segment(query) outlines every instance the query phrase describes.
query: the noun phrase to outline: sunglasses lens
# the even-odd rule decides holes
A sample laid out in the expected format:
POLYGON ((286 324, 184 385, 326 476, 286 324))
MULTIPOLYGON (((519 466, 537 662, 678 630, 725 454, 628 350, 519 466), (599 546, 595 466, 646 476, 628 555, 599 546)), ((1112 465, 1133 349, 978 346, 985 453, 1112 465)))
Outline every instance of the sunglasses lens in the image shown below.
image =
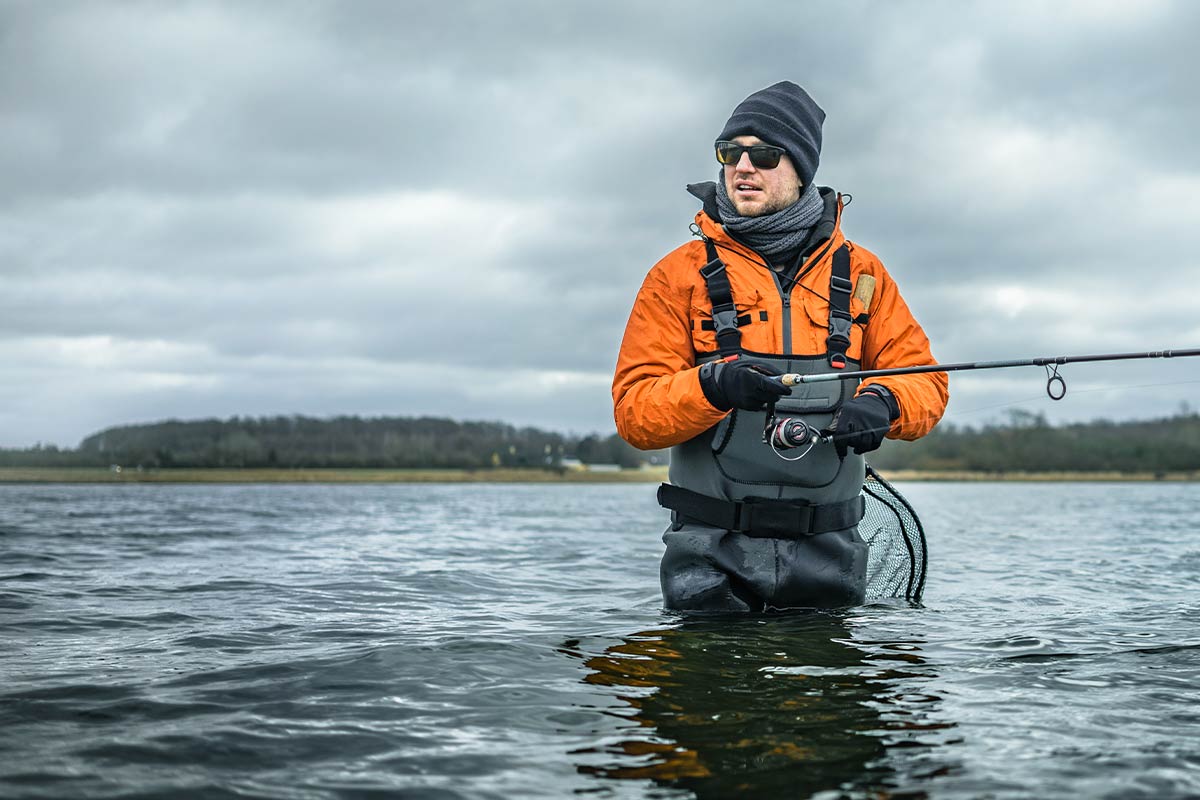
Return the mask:
POLYGON ((772 169, 778 166, 783 151, 779 148, 766 146, 755 146, 748 148, 751 162, 756 168, 765 169, 772 169))
POLYGON ((718 162, 724 165, 736 165, 740 160, 743 153, 747 153, 752 164, 758 169, 772 169, 777 167, 784 152, 782 148, 769 145, 757 145, 745 146, 729 141, 721 141, 716 143, 716 154, 718 162))
POLYGON ((737 163, 740 158, 743 150, 742 146, 732 142, 721 141, 716 144, 716 154, 718 162, 724 165, 732 165, 737 163))

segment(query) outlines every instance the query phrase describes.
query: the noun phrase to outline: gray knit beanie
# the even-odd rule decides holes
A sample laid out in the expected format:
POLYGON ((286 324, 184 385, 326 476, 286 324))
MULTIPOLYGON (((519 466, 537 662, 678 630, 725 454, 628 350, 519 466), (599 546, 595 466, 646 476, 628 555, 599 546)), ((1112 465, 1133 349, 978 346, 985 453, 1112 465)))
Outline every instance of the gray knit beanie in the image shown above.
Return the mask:
POLYGON ((751 94, 736 107, 717 140, 729 140, 740 135, 754 135, 766 143, 783 148, 791 159, 804 186, 811 184, 819 163, 822 140, 822 125, 826 114, 802 87, 789 81, 783 81, 751 94))

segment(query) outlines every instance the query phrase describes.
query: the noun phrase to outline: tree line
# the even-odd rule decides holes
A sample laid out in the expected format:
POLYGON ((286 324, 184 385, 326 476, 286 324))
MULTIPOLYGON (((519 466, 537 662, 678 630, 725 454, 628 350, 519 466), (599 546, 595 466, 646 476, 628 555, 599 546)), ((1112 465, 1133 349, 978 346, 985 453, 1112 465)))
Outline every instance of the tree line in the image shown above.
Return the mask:
POLYGON ((573 459, 586 464, 614 464, 630 469, 659 456, 665 464, 665 455, 641 453, 614 434, 574 436, 496 422, 459 421, 430 417, 395 417, 363 418, 352 415, 326 419, 298 416, 167 421, 107 428, 84 439, 75 450, 42 445, 26 449, 0 450, 0 466, 120 466, 152 468, 438 468, 481 469, 505 467, 559 468, 573 459))
MULTIPOLYGON (((585 464, 615 464, 625 468, 667 463, 666 451, 639 452, 614 434, 569 435, 495 422, 473 422, 430 417, 409 418, 344 416, 330 419, 293 416, 162 422, 109 428, 87 437, 74 449, 40 446, 24 449, 0 449, 0 466, 93 467, 114 465, 149 468, 443 468, 482 469, 508 467, 560 469, 576 460, 585 464)), ((1006 420, 975 427, 942 423, 931 434, 915 442, 888 442, 868 458, 878 469, 1003 472, 1013 471, 1146 472, 1200 471, 1200 414, 1186 412, 1164 419, 1118 422, 1104 420, 1052 426, 1043 415, 1014 410, 1006 420)))
POLYGON ((931 471, 1034 472, 1146 472, 1155 473, 1200 471, 1200 415, 1185 410, 1170 418, 1117 422, 1106 420, 1052 426, 1043 415, 1019 410, 1010 412, 1008 419, 974 428, 942 422, 930 435, 913 442, 888 442, 868 460, 879 469, 907 469, 931 471))

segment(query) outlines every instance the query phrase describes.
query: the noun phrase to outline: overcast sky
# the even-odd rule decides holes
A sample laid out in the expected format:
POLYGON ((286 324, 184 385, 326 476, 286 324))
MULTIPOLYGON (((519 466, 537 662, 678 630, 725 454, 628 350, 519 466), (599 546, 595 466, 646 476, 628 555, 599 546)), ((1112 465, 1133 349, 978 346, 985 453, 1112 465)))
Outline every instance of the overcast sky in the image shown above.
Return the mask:
MULTIPOLYGON (((816 182, 853 194, 844 231, 883 258, 944 362, 1200 346, 1200 107, 1199 2, 796 2, 740 6, 725 2, 85 2, 0 0, 0 446, 75 445, 85 435, 114 424, 233 415, 434 415, 529 424, 565 432, 613 431, 609 383, 633 296, 650 265, 685 240, 697 205, 683 186, 717 175, 710 145, 735 104, 752 91, 786 78, 802 84, 826 110, 825 147, 816 182)), ((1068 399, 1050 404, 1038 368, 953 376, 948 420, 976 425, 1020 408, 1061 420, 1151 417, 1199 406, 1200 359, 1068 367, 1068 399)))

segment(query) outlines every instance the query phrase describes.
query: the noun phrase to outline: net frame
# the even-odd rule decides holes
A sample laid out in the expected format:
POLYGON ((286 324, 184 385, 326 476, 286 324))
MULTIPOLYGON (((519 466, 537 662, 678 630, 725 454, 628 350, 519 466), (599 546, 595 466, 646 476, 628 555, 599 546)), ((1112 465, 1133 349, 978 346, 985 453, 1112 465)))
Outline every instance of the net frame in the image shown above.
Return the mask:
POLYGON ((863 487, 865 514, 859 525, 860 535, 868 545, 867 599, 903 598, 911 602, 920 602, 924 590, 927 564, 927 545, 924 529, 912 506, 895 488, 868 465, 863 487))

